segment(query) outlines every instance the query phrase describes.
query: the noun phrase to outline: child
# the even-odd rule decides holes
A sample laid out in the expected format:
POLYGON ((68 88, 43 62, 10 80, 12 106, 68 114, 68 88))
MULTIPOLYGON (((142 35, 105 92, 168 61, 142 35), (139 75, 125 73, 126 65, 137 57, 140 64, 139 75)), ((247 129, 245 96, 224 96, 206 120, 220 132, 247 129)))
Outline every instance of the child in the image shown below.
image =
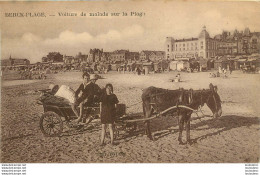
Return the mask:
POLYGON ((104 141, 107 124, 108 124, 110 133, 111 143, 113 146, 114 142, 114 131, 113 131, 116 112, 116 106, 119 101, 118 100, 116 95, 114 94, 113 93, 113 88, 112 84, 107 84, 105 87, 105 91, 102 97, 101 98, 101 122, 102 126, 101 139, 101 143, 102 147, 104 145, 104 141))

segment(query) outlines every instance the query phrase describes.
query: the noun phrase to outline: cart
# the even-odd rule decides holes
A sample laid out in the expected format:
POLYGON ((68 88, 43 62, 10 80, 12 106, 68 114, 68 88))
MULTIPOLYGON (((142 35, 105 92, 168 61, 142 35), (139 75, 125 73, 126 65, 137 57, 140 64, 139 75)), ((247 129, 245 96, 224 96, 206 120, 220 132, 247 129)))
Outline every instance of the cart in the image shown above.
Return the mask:
MULTIPOLYGON (((37 101, 37 104, 43 106, 44 111, 42 115, 40 115, 40 129, 44 136, 51 137, 56 137, 61 135, 63 131, 64 125, 68 126, 70 128, 74 128, 79 126, 73 122, 77 118, 70 105, 64 98, 54 96, 50 90, 40 90, 42 93, 40 97, 37 101), (46 103, 46 98, 49 98, 59 99, 56 100, 61 102, 59 103, 54 102, 56 101, 50 100, 46 103)), ((120 130, 123 130, 131 135, 137 128, 137 122, 125 122, 125 121, 134 119, 140 117, 140 115, 126 115, 126 104, 117 104, 117 111, 115 125, 115 138, 120 136, 120 130)), ((100 107, 99 103, 94 103, 93 105, 84 108, 84 114, 86 114, 93 119, 100 119, 100 107)), ((86 116, 83 116, 83 123, 86 122, 86 116)))

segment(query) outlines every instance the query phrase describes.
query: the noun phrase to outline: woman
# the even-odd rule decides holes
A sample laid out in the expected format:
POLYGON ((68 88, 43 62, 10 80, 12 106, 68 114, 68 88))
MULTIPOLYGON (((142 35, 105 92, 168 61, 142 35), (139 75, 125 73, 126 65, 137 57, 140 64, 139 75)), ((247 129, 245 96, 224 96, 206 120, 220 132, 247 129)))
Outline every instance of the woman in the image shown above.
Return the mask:
POLYGON ((113 131, 116 112, 116 106, 118 103, 119 102, 116 95, 113 92, 113 88, 112 84, 107 84, 105 87, 105 91, 102 97, 101 98, 101 122, 102 126, 101 139, 101 143, 102 147, 104 144, 105 134, 107 125, 108 125, 110 133, 111 143, 113 146, 114 142, 114 131, 113 131))

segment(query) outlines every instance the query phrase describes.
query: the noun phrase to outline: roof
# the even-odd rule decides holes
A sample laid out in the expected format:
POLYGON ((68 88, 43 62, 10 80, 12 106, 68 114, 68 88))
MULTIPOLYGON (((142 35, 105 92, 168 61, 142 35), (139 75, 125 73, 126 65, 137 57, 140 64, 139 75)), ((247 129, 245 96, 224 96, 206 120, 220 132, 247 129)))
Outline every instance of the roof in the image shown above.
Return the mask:
POLYGON ((178 58, 178 60, 183 61, 189 61, 191 59, 187 58, 178 58))
POLYGON ((215 35, 214 39, 221 40, 222 39, 222 35, 220 34, 216 35, 215 35))
POLYGON ((188 39, 183 39, 175 40, 175 42, 179 42, 188 41, 194 41, 199 39, 197 38, 186 38, 188 39))
POLYGON ((257 35, 256 36, 260 37, 260 32, 253 32, 253 35, 257 35))
POLYGON ((151 55, 152 54, 159 55, 163 55, 166 53, 163 51, 154 51, 146 50, 142 50, 144 51, 140 51, 142 52, 146 55, 151 55))
POLYGON ((125 54, 130 51, 126 50, 114 50, 116 51, 112 52, 112 54, 125 54))
POLYGON ((202 31, 200 32, 199 37, 200 38, 210 38, 209 34, 206 30, 206 27, 204 26, 202 31))

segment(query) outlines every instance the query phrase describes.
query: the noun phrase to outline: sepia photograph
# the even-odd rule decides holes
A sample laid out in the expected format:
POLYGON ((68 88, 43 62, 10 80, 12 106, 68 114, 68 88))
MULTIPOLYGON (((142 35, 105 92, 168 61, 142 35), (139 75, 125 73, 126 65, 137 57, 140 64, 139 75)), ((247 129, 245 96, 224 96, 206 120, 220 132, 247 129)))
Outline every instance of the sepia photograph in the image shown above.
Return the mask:
POLYGON ((1 163, 210 163, 229 163, 258 164, 260 153, 260 108, 259 94, 260 84, 260 2, 190 1, 104 1, 52 2, 0 2, 1 81, 0 150, 1 163))

